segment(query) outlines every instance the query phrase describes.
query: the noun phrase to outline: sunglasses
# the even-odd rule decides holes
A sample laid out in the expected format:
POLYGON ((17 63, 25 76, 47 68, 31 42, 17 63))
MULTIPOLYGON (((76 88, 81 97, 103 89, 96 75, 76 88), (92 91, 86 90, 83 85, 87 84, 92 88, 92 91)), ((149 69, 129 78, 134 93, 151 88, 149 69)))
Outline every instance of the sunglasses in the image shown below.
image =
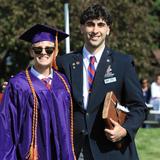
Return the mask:
POLYGON ((46 48, 38 47, 32 47, 32 51, 33 50, 36 55, 37 53, 37 55, 42 53, 43 49, 45 49, 45 52, 49 55, 51 55, 53 52, 55 48, 56 47, 44 47, 46 48))

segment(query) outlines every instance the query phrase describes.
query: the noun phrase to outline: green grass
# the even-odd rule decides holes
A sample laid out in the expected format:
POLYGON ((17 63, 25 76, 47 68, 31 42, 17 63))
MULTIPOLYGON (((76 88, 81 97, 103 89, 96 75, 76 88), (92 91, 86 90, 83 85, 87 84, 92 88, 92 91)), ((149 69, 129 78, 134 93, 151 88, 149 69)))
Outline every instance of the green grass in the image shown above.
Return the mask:
POLYGON ((136 138, 136 144, 140 160, 160 160, 160 128, 141 128, 138 132, 136 138))

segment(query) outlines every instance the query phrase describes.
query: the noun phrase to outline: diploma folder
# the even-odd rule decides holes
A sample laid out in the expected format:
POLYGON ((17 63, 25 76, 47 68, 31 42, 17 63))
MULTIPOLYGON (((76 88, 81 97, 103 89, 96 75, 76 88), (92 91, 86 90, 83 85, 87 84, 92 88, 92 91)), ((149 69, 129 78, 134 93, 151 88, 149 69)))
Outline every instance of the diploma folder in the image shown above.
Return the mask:
MULTIPOLYGON (((107 129, 113 129, 114 126, 112 124, 110 120, 111 117, 114 121, 115 121, 119 123, 121 126, 125 121, 127 113, 124 111, 118 108, 117 109, 118 100, 115 95, 113 91, 111 91, 107 93, 105 98, 103 108, 102 115, 102 119, 104 119, 105 125, 107 129)), ((122 148, 122 143, 118 142, 114 143, 116 144, 116 148, 118 148, 118 149, 122 148)))

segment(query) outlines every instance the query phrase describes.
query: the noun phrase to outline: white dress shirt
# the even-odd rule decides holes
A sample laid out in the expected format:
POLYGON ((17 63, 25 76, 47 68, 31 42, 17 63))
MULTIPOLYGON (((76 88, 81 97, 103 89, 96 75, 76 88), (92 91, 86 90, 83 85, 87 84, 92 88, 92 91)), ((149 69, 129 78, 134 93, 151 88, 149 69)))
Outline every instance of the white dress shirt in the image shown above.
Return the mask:
POLYGON ((45 78, 51 78, 51 80, 49 82, 50 86, 52 81, 53 75, 53 69, 51 67, 51 70, 50 75, 46 77, 42 74, 41 74, 37 71, 35 70, 33 66, 31 68, 31 73, 36 77, 41 80, 45 78))
POLYGON ((90 62, 90 58, 91 56, 95 56, 96 60, 96 62, 94 64, 95 70, 96 70, 99 63, 101 57, 104 50, 105 46, 95 54, 94 55, 90 53, 89 52, 85 47, 84 45, 83 50, 83 99, 84 109, 88 108, 87 107, 88 101, 88 96, 89 92, 88 89, 89 91, 88 78, 88 67, 90 62))
POLYGON ((160 85, 159 85, 155 82, 154 81, 151 85, 151 97, 150 104, 154 105, 153 106, 154 111, 155 110, 159 110, 160 112, 160 85))
POLYGON ((155 82, 154 81, 151 85, 151 94, 152 98, 160 98, 160 85, 159 85, 155 82))

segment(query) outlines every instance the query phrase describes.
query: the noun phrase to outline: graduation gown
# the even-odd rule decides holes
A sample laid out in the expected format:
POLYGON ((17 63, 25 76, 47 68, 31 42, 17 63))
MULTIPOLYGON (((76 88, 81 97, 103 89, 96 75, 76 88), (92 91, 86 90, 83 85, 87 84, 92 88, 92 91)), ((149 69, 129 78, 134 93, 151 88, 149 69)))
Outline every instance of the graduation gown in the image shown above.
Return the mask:
MULTIPOLYGON (((38 156, 39 160, 73 160, 73 154, 71 145, 70 130, 70 98, 68 93, 63 83, 57 74, 54 72, 53 78, 50 91, 47 89, 41 80, 36 77, 30 72, 29 72, 32 82, 38 98, 38 125, 37 134, 38 156)), ((25 72, 21 72, 12 78, 11 78, 3 96, 2 102, 0 108, 0 160, 24 160, 29 150, 30 145, 32 136, 32 126, 33 104, 33 97, 28 83, 26 77, 25 72)), ((61 74, 65 80, 67 79, 61 74)))

